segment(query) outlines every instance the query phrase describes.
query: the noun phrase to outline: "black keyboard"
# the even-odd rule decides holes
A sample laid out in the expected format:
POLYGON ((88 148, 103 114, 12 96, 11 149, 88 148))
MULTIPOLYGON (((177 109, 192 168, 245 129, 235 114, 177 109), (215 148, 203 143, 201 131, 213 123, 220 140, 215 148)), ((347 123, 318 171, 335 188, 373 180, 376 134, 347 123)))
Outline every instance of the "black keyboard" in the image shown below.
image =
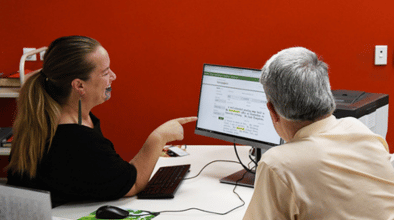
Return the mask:
POLYGON ((137 194, 138 199, 157 199, 174 198, 174 195, 179 185, 190 168, 190 163, 185 165, 169 166, 159 168, 152 178, 149 180, 148 184, 144 190, 137 194))

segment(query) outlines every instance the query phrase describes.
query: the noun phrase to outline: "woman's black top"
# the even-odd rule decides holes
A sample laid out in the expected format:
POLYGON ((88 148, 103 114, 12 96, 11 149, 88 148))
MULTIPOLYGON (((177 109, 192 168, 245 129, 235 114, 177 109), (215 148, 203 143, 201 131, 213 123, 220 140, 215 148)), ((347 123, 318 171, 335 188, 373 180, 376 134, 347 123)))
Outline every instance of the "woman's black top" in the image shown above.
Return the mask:
POLYGON ((8 184, 12 185, 44 190, 50 191, 53 207, 69 202, 73 202, 87 200, 113 200, 123 197, 132 187, 136 181, 137 171, 135 167, 122 159, 115 151, 112 142, 105 138, 102 134, 100 127, 100 120, 90 113, 94 125, 93 129, 88 127, 75 124, 63 124, 59 125, 52 142, 49 152, 45 154, 37 168, 37 174, 35 178, 31 179, 25 175, 13 174, 8 171, 8 184))

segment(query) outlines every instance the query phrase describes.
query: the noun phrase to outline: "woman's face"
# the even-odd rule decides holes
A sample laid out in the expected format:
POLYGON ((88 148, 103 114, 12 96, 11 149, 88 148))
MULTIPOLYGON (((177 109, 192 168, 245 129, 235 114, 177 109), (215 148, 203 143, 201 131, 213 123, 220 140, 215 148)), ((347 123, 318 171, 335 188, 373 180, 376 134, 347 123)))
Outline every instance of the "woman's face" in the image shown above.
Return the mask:
POLYGON ((89 60, 97 67, 91 72, 90 77, 87 81, 85 81, 86 85, 85 90, 85 94, 82 98, 92 106, 92 107, 102 103, 109 99, 111 96, 111 90, 112 90, 111 86, 112 82, 116 79, 116 75, 110 68, 110 61, 109 56, 106 50, 100 45, 96 50, 96 51, 87 56, 89 60))

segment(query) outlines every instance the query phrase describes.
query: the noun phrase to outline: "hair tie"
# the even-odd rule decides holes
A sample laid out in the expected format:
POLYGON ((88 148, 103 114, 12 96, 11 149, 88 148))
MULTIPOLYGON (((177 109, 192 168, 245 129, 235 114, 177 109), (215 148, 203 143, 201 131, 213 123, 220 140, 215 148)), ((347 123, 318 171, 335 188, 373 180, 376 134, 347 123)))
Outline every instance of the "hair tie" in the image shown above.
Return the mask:
POLYGON ((49 79, 44 72, 42 68, 40 71, 40 74, 44 77, 47 82, 49 79))

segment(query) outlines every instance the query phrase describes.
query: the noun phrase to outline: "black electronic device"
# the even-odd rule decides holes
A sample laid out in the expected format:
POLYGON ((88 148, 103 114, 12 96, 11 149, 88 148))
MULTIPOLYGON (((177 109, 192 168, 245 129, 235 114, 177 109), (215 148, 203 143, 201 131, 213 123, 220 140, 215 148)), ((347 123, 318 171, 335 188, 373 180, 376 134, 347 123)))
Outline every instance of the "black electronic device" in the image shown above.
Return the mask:
POLYGON ((343 90, 333 90, 332 92, 336 102, 336 109, 334 115, 338 118, 349 117, 349 116, 357 118, 361 118, 363 116, 371 113, 384 106, 388 105, 389 101, 389 96, 386 94, 373 93, 369 93, 361 91, 343 90))
POLYGON ((389 96, 388 94, 374 93, 370 93, 362 91, 346 90, 333 90, 332 92, 336 102, 336 111, 332 114, 338 118, 350 117, 354 117, 358 119, 366 125, 370 129, 375 133, 380 135, 385 139, 388 131, 389 96))
MULTIPOLYGON (((201 86, 198 113, 198 118, 195 130, 196 134, 214 138, 238 144, 248 145, 255 148, 257 162, 260 159, 262 150, 267 150, 282 143, 282 140, 277 133, 273 125, 267 105, 267 101, 262 84, 259 81, 261 70, 255 69, 226 66, 208 64, 204 64, 201 86)), ((246 170, 242 170, 230 176, 222 179, 221 182, 234 184, 239 179, 243 176, 246 170)), ((253 187, 254 181, 254 174, 248 173, 239 184, 246 186, 253 187)))
POLYGON ((106 205, 107 206, 101 206, 96 212, 96 218, 99 219, 123 219, 129 216, 129 212, 118 207, 106 205))
POLYGON ((0 127, 0 142, 2 143, 6 142, 8 138, 10 138, 13 134, 12 128, 10 127, 0 127))
POLYGON ((184 165, 180 165, 160 167, 153 176, 148 183, 144 190, 137 194, 138 199, 163 199, 174 198, 174 195, 190 168, 190 164, 186 164, 184 165))

